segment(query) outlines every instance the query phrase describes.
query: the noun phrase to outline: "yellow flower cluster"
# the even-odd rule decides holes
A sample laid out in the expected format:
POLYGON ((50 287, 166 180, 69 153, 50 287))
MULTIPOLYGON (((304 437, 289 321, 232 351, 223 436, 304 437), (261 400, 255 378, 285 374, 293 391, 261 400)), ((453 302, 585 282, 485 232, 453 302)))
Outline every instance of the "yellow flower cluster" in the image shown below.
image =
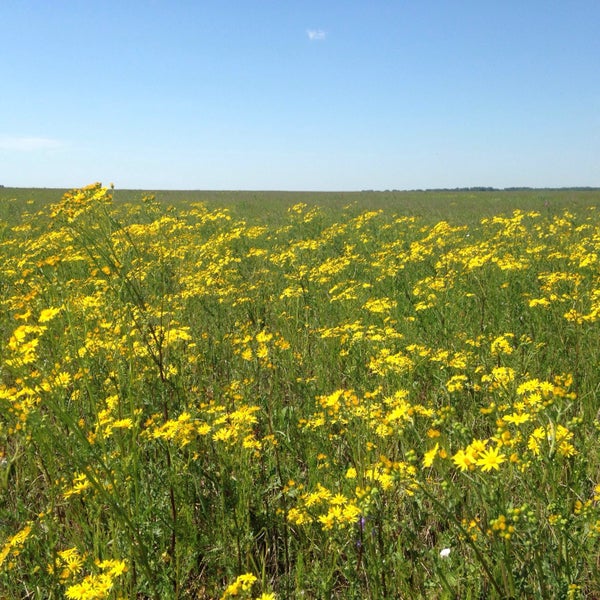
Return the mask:
MULTIPOLYGON (((105 560, 101 561, 96 561, 95 566, 98 571, 97 573, 86 575, 80 582, 69 584, 65 592, 65 597, 71 600, 102 600, 109 597, 115 585, 115 580, 127 571, 127 563, 122 560, 105 560)), ((67 577, 71 577, 77 574, 81 569, 76 553, 72 553, 66 558, 61 557, 61 559, 67 566, 64 572, 68 572, 67 577)))
POLYGON ((16 557, 20 554, 21 548, 25 543, 27 539, 30 535, 32 530, 32 523, 27 523, 22 529, 12 536, 5 542, 0 551, 0 569, 4 564, 9 557, 16 557))

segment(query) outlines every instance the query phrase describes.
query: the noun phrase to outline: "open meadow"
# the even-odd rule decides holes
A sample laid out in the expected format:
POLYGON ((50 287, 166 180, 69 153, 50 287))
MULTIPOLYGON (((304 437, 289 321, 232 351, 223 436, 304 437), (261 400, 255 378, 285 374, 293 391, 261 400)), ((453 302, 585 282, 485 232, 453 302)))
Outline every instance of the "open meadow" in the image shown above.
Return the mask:
POLYGON ((74 191, 0 189, 0 599, 15 599, 377 599, 600 598, 600 191, 287 193, 161 192, 154 195, 93 186, 74 191))

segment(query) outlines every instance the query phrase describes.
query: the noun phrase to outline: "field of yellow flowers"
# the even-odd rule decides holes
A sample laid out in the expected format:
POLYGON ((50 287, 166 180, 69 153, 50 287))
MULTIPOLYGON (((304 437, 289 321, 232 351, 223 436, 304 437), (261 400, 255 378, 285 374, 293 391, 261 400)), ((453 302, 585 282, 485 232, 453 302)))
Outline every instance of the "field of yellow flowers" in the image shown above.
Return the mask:
POLYGON ((0 215, 0 598, 85 599, 492 598, 600 598, 600 376, 600 213, 592 206, 573 211, 551 206, 544 211, 516 210, 476 219, 429 220, 384 209, 363 210, 354 204, 334 211, 303 203, 291 204, 279 222, 197 202, 172 206, 149 196, 130 202, 118 201, 118 194, 95 183, 36 210, 0 215))

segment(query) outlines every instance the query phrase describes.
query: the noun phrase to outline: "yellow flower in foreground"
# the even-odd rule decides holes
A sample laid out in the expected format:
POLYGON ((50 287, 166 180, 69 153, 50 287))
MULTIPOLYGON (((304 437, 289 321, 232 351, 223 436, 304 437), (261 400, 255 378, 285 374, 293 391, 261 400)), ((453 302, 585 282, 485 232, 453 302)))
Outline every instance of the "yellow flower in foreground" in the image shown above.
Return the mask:
POLYGON ((363 308, 373 313, 383 313, 388 311, 396 307, 397 303, 395 300, 391 300, 388 298, 380 298, 376 299, 370 299, 364 304, 363 308))
POLYGON ((452 459, 456 466, 462 471, 467 471, 474 468, 475 460, 472 454, 461 449, 452 457, 452 459))
POLYGON ((224 600, 232 596, 238 596, 241 592, 245 592, 250 591, 251 587, 257 580, 256 576, 251 573, 247 573, 239 576, 237 578, 234 582, 227 587, 222 596, 220 600, 224 600))
POLYGON ((32 529, 30 522, 25 527, 7 541, 0 552, 0 567, 9 555, 13 553, 18 555, 19 551, 19 547, 23 545, 28 537, 32 529))
POLYGON ((84 559, 79 553, 76 547, 74 547, 57 553, 60 560, 61 565, 63 568, 59 576, 61 581, 65 581, 74 575, 80 572, 83 567, 84 559))
POLYGON ((108 559, 97 563, 100 568, 107 572, 112 576, 116 577, 121 575, 127 572, 128 568, 126 560, 108 559))
POLYGON ((436 443, 434 447, 425 453, 423 461, 423 465, 425 468, 433 466, 432 465, 434 460, 436 455, 437 455, 439 447, 439 443, 436 443))
POLYGON ((525 413, 514 412, 511 414, 507 414, 502 417, 504 421, 511 423, 515 425, 519 425, 529 421, 531 418, 529 414, 525 413))
POLYGON ((73 600, 101 600, 108 598, 113 586, 113 582, 111 576, 107 574, 101 574, 97 575, 89 575, 80 583, 72 585, 68 588, 65 594, 66 598, 73 600))
POLYGON ((39 323, 43 323, 48 322, 54 318, 62 309, 62 307, 56 307, 58 308, 50 307, 52 308, 45 309, 41 311, 38 321, 39 323))
MULTIPOLYGON (((349 479, 356 479, 357 477, 357 472, 355 468, 353 467, 349 467, 346 473, 345 477, 349 479)), ((600 486, 598 486, 599 488, 600 490, 600 486)))
POLYGON ((505 455, 499 453, 498 448, 490 448, 489 450, 485 450, 480 454, 480 458, 476 462, 476 464, 481 467, 482 471, 486 472, 493 469, 499 470, 499 465, 505 461, 505 455))
POLYGON ((127 564, 125 560, 110 560, 96 561, 96 566, 103 571, 100 573, 87 575, 81 582, 69 586, 65 593, 65 597, 72 600, 102 600, 108 598, 114 586, 114 579, 124 574, 127 570, 127 564))

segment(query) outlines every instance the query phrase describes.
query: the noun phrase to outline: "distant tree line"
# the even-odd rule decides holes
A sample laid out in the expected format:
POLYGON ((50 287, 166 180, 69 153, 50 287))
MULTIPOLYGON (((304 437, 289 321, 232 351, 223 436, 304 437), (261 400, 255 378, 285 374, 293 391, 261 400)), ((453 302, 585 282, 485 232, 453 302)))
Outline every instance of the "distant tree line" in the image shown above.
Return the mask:
POLYGON ((520 191, 550 190, 565 191, 599 191, 600 187, 586 186, 575 186, 559 187, 545 188, 522 186, 499 188, 491 186, 473 186, 469 187, 441 188, 422 188, 410 190, 391 189, 381 190, 365 189, 360 191, 372 193, 379 191, 384 193, 408 191, 419 192, 498 192, 507 191, 511 192, 520 191))

